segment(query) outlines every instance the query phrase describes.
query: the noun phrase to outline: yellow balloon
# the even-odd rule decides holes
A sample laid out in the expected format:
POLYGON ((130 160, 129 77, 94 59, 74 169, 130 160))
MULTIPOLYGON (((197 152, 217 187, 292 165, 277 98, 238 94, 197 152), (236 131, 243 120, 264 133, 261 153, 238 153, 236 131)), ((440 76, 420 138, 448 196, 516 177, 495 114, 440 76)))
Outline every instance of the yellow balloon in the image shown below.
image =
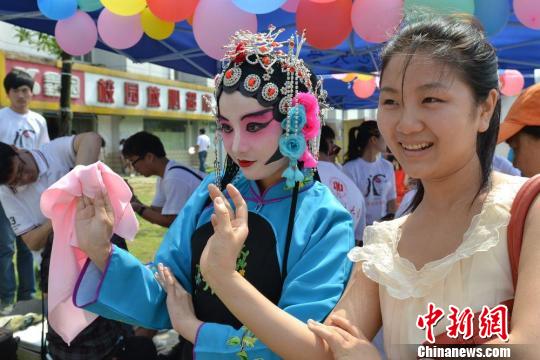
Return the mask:
POLYGON ((142 27, 145 33, 150 37, 156 40, 162 40, 169 37, 173 33, 175 26, 175 22, 170 22, 164 21, 158 18, 147 8, 142 11, 141 15, 141 19, 142 27))
POLYGON ((341 81, 346 82, 350 82, 354 80, 357 76, 359 74, 353 73, 347 73, 341 80, 341 81))
POLYGON ((365 74, 357 74, 357 79, 363 81, 369 81, 373 79, 373 75, 365 74))
POLYGON ((132 16, 140 13, 146 6, 146 0, 101 0, 102 5, 113 13, 117 15, 126 16, 132 16))

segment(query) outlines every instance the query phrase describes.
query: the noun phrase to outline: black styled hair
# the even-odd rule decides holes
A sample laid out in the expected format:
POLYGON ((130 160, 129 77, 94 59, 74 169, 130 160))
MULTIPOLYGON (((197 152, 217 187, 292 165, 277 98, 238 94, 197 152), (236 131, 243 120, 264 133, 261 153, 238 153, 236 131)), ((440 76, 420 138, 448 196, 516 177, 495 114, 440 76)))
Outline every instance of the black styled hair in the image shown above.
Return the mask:
POLYGON ((13 69, 6 75, 3 82, 6 93, 8 93, 12 89, 16 89, 22 86, 28 86, 32 90, 34 85, 34 81, 30 75, 26 72, 18 69, 13 69))
POLYGON ((206 132, 204 128, 201 128, 199 131, 200 134, 205 134, 205 132, 206 132))
POLYGON ((364 121, 360 126, 354 127, 349 130, 349 136, 348 149, 345 155, 345 162, 351 161, 356 159, 362 157, 369 142, 372 137, 380 138, 381 134, 378 128, 376 121, 364 121))
POLYGON ((14 163, 13 158, 18 155, 14 148, 6 143, 0 142, 0 184, 3 185, 7 184, 12 173, 14 169, 14 163))
POLYGON ((326 154, 328 154, 329 150, 330 150, 328 147, 327 140, 334 140, 335 138, 335 133, 333 129, 329 126, 324 124, 321 128, 320 142, 319 145, 319 152, 326 154))
MULTIPOLYGON (((495 49, 489 42, 480 25, 471 16, 455 15, 444 17, 434 17, 423 19, 402 28, 397 35, 388 42, 381 53, 382 61, 380 78, 382 83, 384 71, 393 56, 400 54, 409 56, 404 71, 415 54, 422 54, 442 63, 452 69, 456 70, 460 79, 466 83, 472 91, 476 104, 480 104, 486 100, 490 92, 494 89, 498 91, 499 83, 497 58, 495 49)), ((481 165, 481 175, 482 179, 478 194, 489 185, 493 157, 498 135, 501 111, 501 101, 499 96, 487 130, 477 135, 476 151, 481 165)), ((418 181, 418 190, 412 202, 412 212, 419 205, 423 198, 424 190, 421 181, 418 181)))
POLYGON ((522 128, 520 131, 521 132, 525 133, 535 138, 536 139, 540 139, 540 126, 534 126, 530 125, 522 128))
POLYGON ((157 158, 162 158, 166 156, 166 153, 163 145, 160 139, 156 136, 150 133, 145 131, 141 131, 131 136, 125 140, 122 150, 122 154, 124 157, 133 156, 143 157, 148 153, 153 153, 157 158))

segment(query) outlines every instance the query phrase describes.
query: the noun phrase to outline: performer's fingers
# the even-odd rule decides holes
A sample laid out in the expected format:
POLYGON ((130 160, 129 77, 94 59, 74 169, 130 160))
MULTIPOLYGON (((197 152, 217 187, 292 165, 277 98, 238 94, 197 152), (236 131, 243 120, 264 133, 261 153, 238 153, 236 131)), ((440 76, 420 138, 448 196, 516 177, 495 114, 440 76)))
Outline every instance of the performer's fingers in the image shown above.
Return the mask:
POLYGON ((218 197, 221 197, 229 213, 228 215, 229 215, 230 220, 234 220, 234 212, 231 206, 230 205, 229 201, 219 188, 213 184, 209 184, 208 188, 211 199, 214 200, 218 197))
POLYGON ((91 204, 90 201, 90 200, 86 195, 82 194, 81 198, 83 202, 84 206, 85 207, 89 206, 91 204))
POLYGON ((336 315, 332 315, 328 318, 327 322, 332 325, 339 328, 344 330, 345 331, 349 334, 357 338, 360 338, 365 339, 364 335, 360 333, 356 326, 352 325, 350 321, 347 319, 341 316, 336 315))
POLYGON ((83 210, 86 207, 84 201, 82 197, 80 197, 77 199, 77 203, 76 208, 77 212, 79 212, 83 210))
POLYGON ((102 193, 101 192, 97 192, 99 193, 96 193, 94 198, 93 201, 93 205, 95 209, 96 213, 101 212, 106 212, 105 205, 105 200, 102 193))
POLYGON ((227 190, 232 199, 236 209, 236 214, 235 219, 239 220, 247 224, 248 212, 247 205, 241 194, 237 188, 231 184, 227 184, 227 190))
POLYGON ((171 270, 167 266, 166 268, 165 266, 164 271, 169 287, 170 291, 173 291, 176 297, 177 296, 178 297, 184 295, 186 292, 182 285, 178 282, 171 270))
POLYGON ((88 219, 93 217, 94 215, 94 207, 89 205, 89 198, 83 195, 77 201, 77 206, 76 217, 79 219, 88 219))
POLYGON ((86 218, 88 213, 86 205, 85 205, 83 197, 79 197, 77 200, 76 213, 77 218, 86 218))
POLYGON ((176 281, 174 277, 171 273, 168 267, 167 267, 162 264, 161 263, 162 269, 162 270, 165 286, 166 284, 167 292, 170 296, 171 294, 175 296, 177 295, 177 290, 175 286, 175 281, 176 281))
POLYGON ((209 184, 208 187, 209 194, 212 200, 219 196, 223 197, 223 193, 221 191, 217 186, 213 184, 209 184))
POLYGON ((164 291, 167 293, 167 289, 163 279, 162 278, 158 272, 155 272, 154 275, 154 277, 158 282, 164 291))
POLYGON ((114 213, 112 205, 109 197, 107 192, 102 190, 101 195, 104 200, 104 207, 106 212, 111 219, 112 220, 114 220, 114 213))
POLYGON ((165 282, 168 288, 173 288, 175 284, 175 279, 168 267, 164 266, 163 267, 163 271, 165 282))
POLYGON ((229 216, 229 212, 226 207, 221 197, 214 198, 214 213, 216 222, 216 226, 214 228, 216 232, 223 234, 229 233, 232 229, 231 225, 231 221, 229 216))
POLYGON ((163 266, 160 262, 157 267, 157 271, 154 274, 154 275, 156 279, 159 283, 165 292, 167 292, 167 288, 165 280, 163 270, 164 272, 163 266))
POLYGON ((166 291, 168 290, 167 281, 167 280, 164 273, 164 267, 162 263, 158 263, 158 265, 157 267, 159 276, 163 283, 164 287, 166 291))

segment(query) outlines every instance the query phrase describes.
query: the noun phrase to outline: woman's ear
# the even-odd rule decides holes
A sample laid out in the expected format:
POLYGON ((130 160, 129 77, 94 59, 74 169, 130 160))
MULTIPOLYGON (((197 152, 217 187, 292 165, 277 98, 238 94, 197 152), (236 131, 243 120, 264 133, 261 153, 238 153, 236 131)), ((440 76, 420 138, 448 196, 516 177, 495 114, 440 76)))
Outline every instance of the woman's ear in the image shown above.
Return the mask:
POLYGON ((492 89, 489 93, 484 102, 481 104, 479 125, 478 130, 480 132, 485 132, 489 127, 492 116, 496 106, 499 99, 499 94, 496 89, 492 89))

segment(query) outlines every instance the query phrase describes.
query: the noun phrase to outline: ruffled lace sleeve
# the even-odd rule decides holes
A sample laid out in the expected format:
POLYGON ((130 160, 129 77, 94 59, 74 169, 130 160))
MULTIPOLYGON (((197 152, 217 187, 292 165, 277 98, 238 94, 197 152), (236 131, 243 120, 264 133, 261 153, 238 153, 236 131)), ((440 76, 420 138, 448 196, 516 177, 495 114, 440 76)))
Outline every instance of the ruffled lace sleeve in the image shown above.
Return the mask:
POLYGON ((366 228, 364 236, 365 247, 356 247, 350 250, 347 257, 354 262, 362 262, 362 268, 365 275, 385 288, 392 297, 399 299, 424 297, 429 293, 433 286, 443 280, 458 262, 474 255, 479 252, 485 252, 493 248, 501 241, 506 242, 506 231, 509 219, 509 213, 513 199, 525 179, 516 177, 516 179, 499 185, 493 188, 485 199, 481 212, 474 216, 468 229, 465 233, 461 245, 452 253, 440 259, 426 263, 421 269, 417 270, 412 262, 399 256, 397 245, 401 236, 401 228, 407 217, 400 218, 389 222, 377 223, 366 228))

